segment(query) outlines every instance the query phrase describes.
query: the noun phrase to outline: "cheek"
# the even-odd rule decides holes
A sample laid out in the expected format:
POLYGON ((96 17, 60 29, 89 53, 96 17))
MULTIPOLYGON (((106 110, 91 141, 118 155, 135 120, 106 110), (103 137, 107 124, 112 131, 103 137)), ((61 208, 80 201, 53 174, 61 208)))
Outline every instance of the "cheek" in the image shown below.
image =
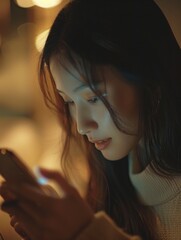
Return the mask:
MULTIPOLYGON (((84 105, 84 109, 83 113, 85 113, 87 110, 87 116, 86 114, 87 119, 89 119, 97 122, 102 124, 105 120, 105 122, 109 121, 110 117, 109 112, 104 104, 100 100, 100 102, 94 105, 90 105, 88 102, 87 105, 84 105)), ((69 108, 69 112, 72 119, 76 121, 77 117, 77 113, 76 106, 74 105, 70 105, 69 108)), ((85 115, 83 114, 82 115, 85 119, 85 115)))
POLYGON ((138 143, 139 138, 132 136, 128 136, 129 135, 125 136, 119 136, 119 137, 116 142, 116 139, 113 140, 115 140, 112 145, 110 149, 109 150, 104 152, 104 156, 109 160, 116 160, 121 159, 126 156, 131 152, 131 150, 135 148, 135 147, 138 143))
POLYGON ((113 101, 117 107, 117 108, 121 114, 122 113, 125 117, 129 118, 134 116, 137 115, 139 107, 137 106, 139 106, 138 102, 138 98, 137 94, 134 90, 129 88, 130 89, 127 89, 120 94, 120 92, 116 92, 113 97, 113 101))
POLYGON ((128 123, 132 126, 137 128, 139 116, 139 98, 138 93, 134 87, 130 87, 129 85, 124 85, 121 87, 121 92, 119 88, 113 90, 111 95, 110 96, 110 101, 120 115, 121 119, 125 120, 128 123))

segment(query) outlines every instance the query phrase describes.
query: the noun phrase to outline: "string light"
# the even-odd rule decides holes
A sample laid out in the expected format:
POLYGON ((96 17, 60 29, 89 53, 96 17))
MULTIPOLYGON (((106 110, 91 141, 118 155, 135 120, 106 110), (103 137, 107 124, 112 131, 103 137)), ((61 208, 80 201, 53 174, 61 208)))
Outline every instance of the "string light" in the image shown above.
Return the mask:
POLYGON ((35 27, 36 27, 34 23, 28 22, 24 22, 26 23, 21 24, 17 29, 18 34, 21 36, 26 36, 28 32, 29 35, 30 34, 34 31, 35 27))

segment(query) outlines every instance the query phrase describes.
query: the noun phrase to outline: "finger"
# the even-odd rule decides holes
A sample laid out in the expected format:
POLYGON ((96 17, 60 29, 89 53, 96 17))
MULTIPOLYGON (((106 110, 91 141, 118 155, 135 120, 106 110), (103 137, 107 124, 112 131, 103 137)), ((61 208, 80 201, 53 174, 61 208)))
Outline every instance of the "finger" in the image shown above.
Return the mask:
POLYGON ((14 230, 23 238, 21 239, 28 240, 33 239, 37 239, 39 238, 35 238, 33 237, 37 234, 33 233, 35 232, 35 228, 31 226, 34 224, 29 225, 31 224, 28 223, 27 227, 26 225, 27 221, 24 222, 26 223, 17 222, 14 227, 14 230))
POLYGON ((47 178, 55 181, 60 185, 61 189, 62 190, 66 193, 71 193, 73 190, 73 188, 58 171, 54 171, 42 168, 39 168, 40 173, 45 177, 47 178))
POLYGON ((29 239, 38 239, 39 233, 40 230, 41 232, 41 228, 40 228, 35 220, 36 219, 32 219, 31 216, 27 215, 18 205, 19 204, 14 205, 10 205, 10 204, 6 202, 2 204, 2 208, 4 212, 10 213, 17 218, 13 220, 13 227, 18 234, 24 238, 25 237, 26 239, 28 235, 31 238, 29 239), (36 238, 35 237, 36 235, 36 238))
POLYGON ((8 190, 12 192, 17 196, 17 199, 25 200, 30 201, 36 205, 41 206, 42 203, 46 203, 48 200, 47 201, 47 196, 43 191, 38 189, 38 188, 30 186, 29 184, 22 184, 18 186, 20 187, 10 185, 8 186, 8 190))
POLYGON ((28 238, 27 234, 23 228, 23 226, 18 222, 16 222, 13 227, 16 232, 24 239, 28 239, 28 238))
MULTIPOLYGON (((39 225, 41 225, 45 218, 46 218, 47 214, 46 207, 42 206, 42 208, 40 207, 35 206, 28 202, 20 201, 18 205, 19 205, 19 206, 27 216, 30 216, 33 220, 33 222, 39 225)), ((51 210, 49 207, 48 213, 51 214, 51 210)))
POLYGON ((43 186, 42 187, 42 188, 45 194, 49 196, 55 197, 59 197, 58 193, 57 193, 53 187, 49 185, 45 185, 43 186))
POLYGON ((12 215, 10 223, 10 224, 13 228, 18 221, 18 218, 14 215, 12 215))
POLYGON ((16 211, 17 205, 17 200, 13 200, 11 201, 4 201, 1 205, 1 210, 11 215, 12 216, 13 216, 15 211, 16 211))
POLYGON ((19 220, 21 216, 22 218, 22 213, 20 216, 20 212, 21 214, 22 212, 24 217, 25 215, 33 219, 33 222, 37 224, 41 224, 42 221, 44 217, 46 211, 44 209, 46 208, 43 208, 43 210, 40 210, 40 208, 33 205, 31 203, 19 201, 7 201, 2 204, 2 210, 11 215, 12 216, 10 224, 14 227, 14 226, 19 220))
POLYGON ((46 195, 38 192, 33 188, 28 185, 25 185, 20 187, 20 188, 15 190, 18 198, 18 205, 15 206, 10 203, 5 202, 2 206, 2 210, 11 215, 16 215, 17 217, 17 207, 21 209, 26 215, 31 217, 36 224, 41 225, 42 225, 41 222, 47 221, 48 217, 47 218, 47 213, 50 215, 56 215, 57 213, 57 203, 58 205, 58 210, 62 209, 60 202, 64 200, 56 196, 51 197, 46 195))
POLYGON ((16 195, 14 194, 8 190, 7 186, 9 186, 5 183, 3 183, 0 187, 0 194, 4 200, 14 200, 18 197, 14 196, 16 195))

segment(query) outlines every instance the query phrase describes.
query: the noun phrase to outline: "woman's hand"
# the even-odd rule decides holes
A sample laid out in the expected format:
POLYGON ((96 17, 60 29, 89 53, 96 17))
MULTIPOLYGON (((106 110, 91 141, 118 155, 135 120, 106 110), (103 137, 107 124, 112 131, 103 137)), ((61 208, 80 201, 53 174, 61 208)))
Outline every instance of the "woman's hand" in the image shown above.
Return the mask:
POLYGON ((40 171, 45 177, 56 181, 65 194, 63 198, 48 195, 44 194, 40 191, 35 188, 28 185, 23 184, 19 186, 14 187, 14 186, 5 184, 2 188, 4 192, 8 191, 16 196, 17 200, 13 201, 12 205, 5 201, 2 205, 2 210, 8 213, 12 216, 11 224, 15 229, 21 236, 26 235, 32 240, 68 240, 74 238, 85 226, 89 224, 93 218, 93 213, 88 205, 81 197, 75 188, 68 184, 61 174, 55 171, 50 171, 45 169, 40 171))

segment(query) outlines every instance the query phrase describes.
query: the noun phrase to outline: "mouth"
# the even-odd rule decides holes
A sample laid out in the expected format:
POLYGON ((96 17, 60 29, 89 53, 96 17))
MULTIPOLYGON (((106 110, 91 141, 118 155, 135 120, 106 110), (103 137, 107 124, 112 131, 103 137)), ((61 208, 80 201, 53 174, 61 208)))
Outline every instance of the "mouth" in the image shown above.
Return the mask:
POLYGON ((101 151, 102 150, 106 149, 110 144, 111 140, 111 138, 108 138, 108 139, 96 141, 92 142, 95 144, 96 149, 101 151))

